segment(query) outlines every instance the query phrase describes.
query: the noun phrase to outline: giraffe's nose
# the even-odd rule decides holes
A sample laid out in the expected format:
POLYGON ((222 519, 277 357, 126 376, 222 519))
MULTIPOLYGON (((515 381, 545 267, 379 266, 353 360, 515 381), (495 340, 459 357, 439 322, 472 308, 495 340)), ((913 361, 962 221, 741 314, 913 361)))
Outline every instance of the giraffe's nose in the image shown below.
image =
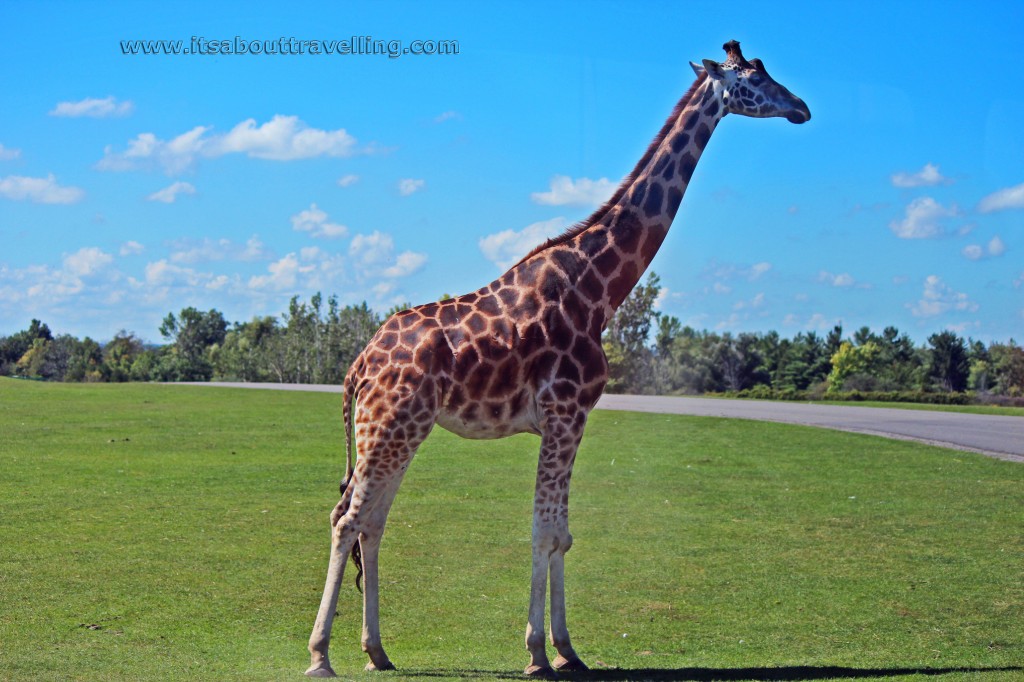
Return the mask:
POLYGON ((801 100, 797 98, 795 108, 790 111, 786 116, 786 118, 789 122, 797 124, 803 124, 810 120, 811 114, 806 104, 801 100))

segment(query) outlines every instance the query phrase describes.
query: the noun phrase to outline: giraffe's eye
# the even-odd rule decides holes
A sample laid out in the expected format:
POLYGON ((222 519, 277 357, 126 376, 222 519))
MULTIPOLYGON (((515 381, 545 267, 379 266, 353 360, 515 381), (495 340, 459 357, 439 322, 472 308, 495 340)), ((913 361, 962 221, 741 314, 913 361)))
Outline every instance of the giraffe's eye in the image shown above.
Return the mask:
POLYGON ((759 86, 764 82, 764 78, 759 74, 755 72, 755 73, 751 74, 748 79, 751 85, 755 86, 759 86))

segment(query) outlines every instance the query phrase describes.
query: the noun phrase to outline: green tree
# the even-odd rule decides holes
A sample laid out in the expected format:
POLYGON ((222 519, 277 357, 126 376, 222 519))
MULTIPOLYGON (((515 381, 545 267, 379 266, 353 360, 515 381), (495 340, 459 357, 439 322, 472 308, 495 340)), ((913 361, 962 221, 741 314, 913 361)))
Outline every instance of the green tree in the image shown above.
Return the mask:
POLYGON ((101 345, 86 336, 82 341, 77 344, 68 363, 67 372, 65 376, 65 381, 74 381, 97 382, 102 381, 102 366, 103 358, 101 345))
POLYGON ((654 376, 654 390, 658 393, 672 393, 697 394, 710 390, 717 390, 713 380, 711 349, 718 340, 717 336, 710 335, 705 331, 698 331, 688 326, 675 330, 676 324, 670 321, 667 325, 662 322, 665 318, 659 318, 659 330, 656 344, 657 354, 656 361, 652 372, 654 376))
POLYGON ((0 375, 9 375, 15 373, 17 364, 22 358, 33 346, 36 340, 51 341, 53 337, 49 327, 37 319, 33 319, 27 329, 15 333, 8 337, 0 338, 0 375))
POLYGON ((928 341, 930 349, 929 376, 940 390, 951 392, 963 391, 966 387, 969 374, 969 365, 967 349, 962 338, 949 330, 929 336, 928 341))
POLYGON ((843 342, 838 350, 831 358, 832 369, 827 378, 828 392, 836 392, 842 390, 850 378, 859 375, 872 375, 876 370, 881 350, 874 341, 869 340, 856 346, 849 342, 843 342))
POLYGON ((729 333, 725 333, 714 347, 712 352, 714 365, 723 389, 731 391, 738 391, 749 388, 758 383, 769 383, 770 374, 762 368, 763 359, 758 350, 758 339, 756 335, 744 333, 735 338, 729 333))
POLYGON ((661 290, 659 277, 651 271, 645 283, 637 285, 615 313, 607 326, 603 340, 603 345, 609 365, 608 390, 612 392, 639 393, 652 383, 651 371, 653 354, 647 343, 652 324, 658 315, 654 309, 654 304, 661 290))
POLYGON ((922 367, 919 354, 909 336, 900 333, 896 327, 888 326, 883 331, 881 335, 874 337, 874 341, 879 348, 879 354, 875 368, 877 376, 877 390, 911 390, 919 387, 922 367))
POLYGON ((212 309, 206 312, 202 312, 192 307, 182 309, 178 317, 171 312, 164 319, 159 329, 162 336, 171 342, 170 352, 162 356, 159 371, 164 380, 177 381, 207 381, 212 377, 213 368, 208 356, 210 348, 223 342, 226 335, 227 324, 223 316, 219 311, 212 309))
POLYGON ((46 379, 52 381, 65 381, 73 358, 81 343, 77 338, 68 334, 61 334, 48 342, 45 360, 41 369, 41 375, 46 379))
POLYGON ((143 344, 134 334, 122 329, 103 347, 103 375, 106 381, 113 382, 126 382, 132 380, 132 369, 136 360, 143 351, 143 344))
POLYGON ((1013 397, 1019 397, 1024 396, 1024 348, 1020 347, 1012 339, 1006 344, 991 344, 988 349, 991 362, 993 377, 993 389, 996 393, 1013 397))
POLYGON ((48 348, 50 341, 43 338, 36 338, 15 365, 15 372, 17 376, 32 378, 43 378, 41 375, 41 369, 45 361, 48 348))
POLYGON ((383 320, 364 301, 357 305, 350 305, 338 310, 337 314, 331 318, 332 331, 333 365, 338 372, 336 383, 340 383, 351 364, 381 326, 383 320))
POLYGON ((803 332, 797 334, 790 343, 777 374, 778 378, 776 388, 783 390, 791 390, 802 391, 810 389, 816 385, 823 385, 831 369, 831 356, 829 352, 829 344, 814 332, 803 332))
POLYGON ((277 342, 281 332, 275 318, 268 316, 255 318, 248 323, 236 323, 233 329, 227 333, 223 343, 211 350, 211 361, 214 367, 214 375, 216 379, 250 382, 263 382, 279 380, 272 368, 272 360, 277 342))
POLYGON ((158 356, 158 352, 150 349, 144 349, 135 359, 131 365, 130 376, 130 380, 136 382, 145 382, 150 381, 156 378, 157 370, 159 363, 158 356))

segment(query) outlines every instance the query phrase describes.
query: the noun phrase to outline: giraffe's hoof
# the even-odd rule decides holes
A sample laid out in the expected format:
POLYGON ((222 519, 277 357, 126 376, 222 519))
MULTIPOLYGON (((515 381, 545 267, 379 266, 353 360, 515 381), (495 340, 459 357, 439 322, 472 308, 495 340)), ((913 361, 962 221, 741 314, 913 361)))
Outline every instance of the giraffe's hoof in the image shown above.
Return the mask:
POLYGON ((552 667, 536 665, 531 664, 524 671, 526 676, 532 679, 545 680, 556 680, 558 679, 557 675, 552 667))
POLYGON ((329 664, 323 663, 319 663, 313 665, 305 671, 305 675, 309 677, 320 678, 332 678, 337 676, 329 664))
POLYGON ((371 661, 365 665, 365 670, 369 672, 382 671, 396 670, 396 668, 390 660, 385 659, 384 661, 379 664, 371 661))
POLYGON ((575 655, 569 658, 558 655, 553 663, 553 668, 560 672, 580 672, 589 670, 588 666, 585 665, 582 660, 575 655))

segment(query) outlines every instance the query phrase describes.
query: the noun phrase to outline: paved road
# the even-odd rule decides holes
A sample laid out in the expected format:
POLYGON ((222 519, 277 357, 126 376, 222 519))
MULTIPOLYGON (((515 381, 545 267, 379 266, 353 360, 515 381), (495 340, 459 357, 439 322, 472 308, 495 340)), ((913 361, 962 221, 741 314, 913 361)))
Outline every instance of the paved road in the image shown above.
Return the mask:
POLYGON ((1024 418, 1020 417, 841 405, 822 405, 802 403, 658 396, 630 396, 605 394, 600 401, 597 408, 607 409, 762 420, 821 427, 923 442, 940 446, 976 452, 990 456, 1024 463, 1024 418))
MULTIPOLYGON (((634 411, 761 420, 806 425, 922 442, 957 449, 971 451, 1002 459, 1024 463, 1024 418, 1007 416, 852 406, 820 405, 802 403, 658 396, 631 396, 605 394, 599 402, 598 409, 634 411)), ((218 383, 196 385, 329 392, 340 392, 340 386, 285 384, 218 383)))

